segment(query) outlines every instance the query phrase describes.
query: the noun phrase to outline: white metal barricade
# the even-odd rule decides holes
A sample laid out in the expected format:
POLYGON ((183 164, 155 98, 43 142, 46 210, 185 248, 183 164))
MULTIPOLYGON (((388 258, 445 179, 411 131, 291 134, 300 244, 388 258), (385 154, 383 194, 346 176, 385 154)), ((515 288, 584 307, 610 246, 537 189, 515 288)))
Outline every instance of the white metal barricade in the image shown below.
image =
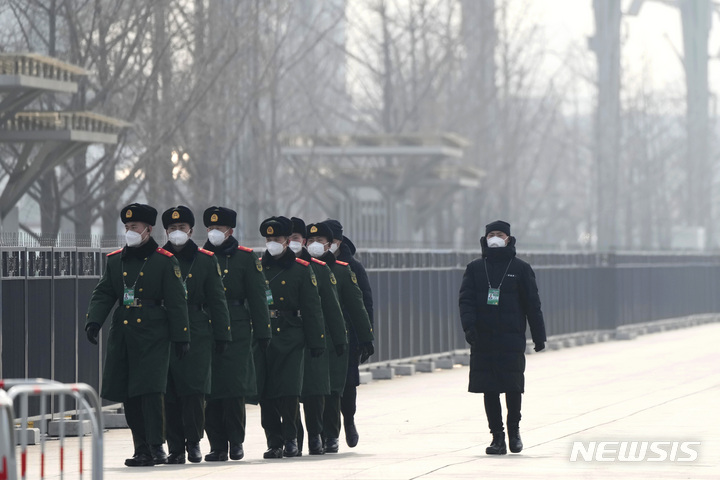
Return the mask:
MULTIPOLYGON (((81 480, 85 474, 84 459, 84 422, 86 418, 90 421, 92 450, 91 455, 91 479, 101 480, 103 476, 103 445, 102 438, 103 430, 101 404, 98 395, 92 387, 84 383, 68 384, 42 379, 0 379, 0 388, 6 388, 10 406, 10 423, 12 432, 15 423, 12 417, 12 407, 15 402, 19 406, 21 431, 26 431, 28 426, 28 409, 29 397, 40 397, 40 478, 45 478, 46 470, 46 433, 48 413, 48 397, 57 396, 59 413, 59 478, 63 479, 66 472, 65 463, 65 444, 66 432, 65 417, 66 409, 65 402, 67 397, 74 398, 77 402, 79 461, 78 475, 81 480)), ((23 480, 27 478, 28 455, 26 435, 22 435, 20 443, 20 473, 23 480)), ((16 462, 13 454, 12 462, 8 460, 8 465, 12 464, 12 476, 4 477, 0 474, 0 480, 4 478, 17 479, 16 462)), ((12 441, 10 451, 14 452, 16 442, 12 441)))
POLYGON ((13 401, 4 390, 0 390, 0 457, 2 460, 2 468, 0 471, 0 480, 17 479, 15 455, 14 428, 13 401))

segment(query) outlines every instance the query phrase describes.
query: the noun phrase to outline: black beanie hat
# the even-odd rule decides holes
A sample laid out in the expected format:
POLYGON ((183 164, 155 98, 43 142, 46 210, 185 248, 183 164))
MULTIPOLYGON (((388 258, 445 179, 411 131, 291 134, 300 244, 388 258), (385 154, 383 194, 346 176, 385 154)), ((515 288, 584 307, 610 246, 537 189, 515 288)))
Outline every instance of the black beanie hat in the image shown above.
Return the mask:
POLYGON ((194 215, 188 207, 182 205, 166 210, 162 215, 162 221, 164 229, 167 229, 171 224, 178 223, 188 223, 191 228, 194 227, 195 221, 194 215))
POLYGON ((124 207, 121 211, 121 221, 125 224, 131 222, 142 222, 154 226, 156 222, 157 214, 157 209, 145 204, 134 203, 124 207))
POLYGON ((305 222, 301 219, 297 217, 291 217, 292 227, 291 234, 296 233, 300 234, 304 239, 306 236, 306 226, 305 222))
POLYGON ((321 222, 319 223, 311 224, 307 225, 307 234, 305 238, 316 236, 323 237, 327 238, 329 242, 332 242, 334 238, 332 231, 326 223, 321 222))
POLYGON ((485 235, 493 231, 500 231, 504 233, 509 236, 511 235, 510 224, 504 221, 500 220, 495 221, 490 223, 486 225, 485 235))
POLYGON ((226 226, 232 228, 236 227, 237 212, 228 208, 215 206, 212 206, 204 211, 203 220, 206 227, 218 225, 219 226, 226 226))
POLYGON ((321 223, 325 224, 329 228, 334 238, 339 240, 343 239, 343 229, 342 224, 337 220, 331 219, 327 219, 321 223))
POLYGON ((279 236, 288 237, 292 234, 292 221, 284 216, 275 216, 265 219, 260 226, 260 232, 263 237, 275 237, 279 236))

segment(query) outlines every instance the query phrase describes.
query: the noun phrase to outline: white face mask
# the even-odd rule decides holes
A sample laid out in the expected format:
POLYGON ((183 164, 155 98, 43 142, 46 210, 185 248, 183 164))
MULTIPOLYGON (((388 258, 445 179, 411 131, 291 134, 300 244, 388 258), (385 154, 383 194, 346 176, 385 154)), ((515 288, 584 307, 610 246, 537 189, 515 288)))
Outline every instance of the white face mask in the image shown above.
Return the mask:
POLYGON ((312 242, 307 248, 310 255, 316 258, 318 258, 324 255, 325 251, 324 244, 323 244, 319 242, 312 242))
POLYGON ((216 246, 220 246, 225 240, 225 233, 217 229, 213 229, 208 232, 208 240, 212 245, 216 246))
POLYGON ((492 248, 505 247, 506 245, 505 240, 499 237, 492 237, 488 239, 487 238, 487 243, 488 247, 492 248))
POLYGON ((188 233, 180 230, 176 230, 168 233, 168 238, 171 243, 176 246, 182 246, 186 244, 189 239, 188 233))
POLYGON ((147 228, 140 233, 130 230, 125 233, 126 241, 128 247, 134 247, 139 245, 142 241, 142 235, 147 229, 147 228))
POLYGON ((334 254, 338 249, 338 244, 334 243, 332 243, 329 248, 330 252, 334 254))
POLYGON ((302 250, 302 243, 297 241, 290 241, 289 243, 289 247, 293 252, 297 254, 298 253, 302 250))
POLYGON ((273 256, 277 256, 283 253, 284 249, 283 244, 276 242, 272 241, 266 243, 266 248, 269 253, 273 256))

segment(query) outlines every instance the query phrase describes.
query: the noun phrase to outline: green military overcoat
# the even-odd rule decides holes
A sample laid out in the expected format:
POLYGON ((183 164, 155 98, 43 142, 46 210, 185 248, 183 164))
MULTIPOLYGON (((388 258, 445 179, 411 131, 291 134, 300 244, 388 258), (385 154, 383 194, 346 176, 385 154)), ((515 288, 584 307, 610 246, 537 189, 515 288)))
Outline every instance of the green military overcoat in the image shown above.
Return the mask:
MULTIPOLYGON (((323 395, 329 395, 331 384, 339 382, 340 378, 330 379, 330 352, 334 355, 336 345, 347 345, 348 341, 346 328, 336 289, 336 280, 332 272, 325 262, 311 257, 304 248, 300 255, 302 259, 310 262, 317 281, 317 287, 320 296, 326 334, 326 350, 320 357, 312 358, 309 349, 305 350, 303 383, 302 396, 323 395)), ((333 375, 338 376, 339 372, 335 371, 333 375)))
MULTIPOLYGON (((329 266, 337 281, 336 286, 341 307, 344 313, 346 323, 350 323, 355 330, 360 343, 374 341, 373 331, 367 311, 364 306, 362 292, 358 285, 357 280, 348 263, 339 261, 332 253, 328 252, 320 258, 329 266)), ((347 374, 348 362, 348 350, 346 349, 342 356, 337 356, 334 352, 330 352, 330 367, 331 389, 333 393, 341 394, 344 389, 347 374)))
POLYGON ((302 392, 305 348, 312 349, 325 348, 325 334, 324 321, 317 286, 317 281, 309 262, 297 258, 289 248, 276 259, 267 252, 263 255, 262 262, 266 277, 272 296, 271 311, 277 311, 277 318, 271 318, 273 338, 266 352, 258 352, 258 386, 261 399, 288 396, 300 396, 302 392))
POLYGON ((257 380, 252 347, 253 339, 271 338, 269 317, 265 291, 266 283, 261 263, 258 257, 251 248, 240 246, 234 237, 229 237, 219 248, 207 242, 204 248, 215 252, 219 266, 229 312, 232 341, 224 352, 213 356, 211 398, 216 399, 236 397, 251 397, 257 395, 257 380))
POLYGON ((174 355, 170 356, 170 373, 177 395, 182 396, 193 394, 211 394, 211 362, 214 349, 214 341, 230 342, 231 338, 229 315, 219 265, 213 252, 198 247, 193 241, 189 240, 179 251, 169 242, 162 247, 174 254, 180 265, 181 278, 186 288, 190 329, 191 347, 187 355, 181 360, 174 355))
POLYGON ((94 323, 102 326, 115 305, 119 304, 111 319, 102 379, 101 397, 113 401, 122 402, 128 398, 150 393, 164 393, 166 389, 171 342, 186 342, 190 341, 187 307, 179 264, 171 253, 159 247, 153 238, 144 244, 133 248, 127 247, 108 254, 106 267, 102 277, 92 293, 85 324, 94 323), (123 305, 124 288, 133 288, 139 306, 123 305))

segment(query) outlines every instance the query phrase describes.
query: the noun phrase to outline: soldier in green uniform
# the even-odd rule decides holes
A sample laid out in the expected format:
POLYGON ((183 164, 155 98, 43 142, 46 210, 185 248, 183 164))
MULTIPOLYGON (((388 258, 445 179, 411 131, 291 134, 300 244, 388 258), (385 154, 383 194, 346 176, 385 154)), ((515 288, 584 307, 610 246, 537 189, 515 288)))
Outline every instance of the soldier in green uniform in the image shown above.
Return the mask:
POLYGON ((269 316, 266 297, 266 282, 259 259, 252 249, 240 245, 233 235, 237 216, 236 212, 228 208, 214 206, 204 210, 203 221, 208 230, 208 240, 203 247, 216 254, 230 314, 232 341, 225 351, 215 351, 212 362, 211 394, 206 406, 206 430, 212 451, 204 457, 206 461, 227 461, 228 457, 233 460, 240 460, 244 457, 243 443, 245 439, 246 415, 246 397, 257 396, 257 384, 252 346, 254 337, 261 349, 266 349, 271 337, 269 316))
POLYGON ((171 253, 161 248, 150 235, 158 213, 152 206, 135 203, 122 208, 121 219, 125 225, 127 246, 108 255, 106 268, 101 279, 92 294, 86 319, 85 331, 89 342, 97 344, 99 331, 114 306, 119 303, 111 319, 103 376, 101 396, 110 401, 123 402, 125 415, 133 436, 134 456, 125 461, 126 466, 149 466, 168 462, 163 447, 164 431, 163 395, 167 384, 171 342, 175 344, 176 357, 182 359, 189 350, 189 330, 187 305, 178 262, 171 253))
MULTIPOLYGON (((363 295, 356 278, 348 263, 338 260, 329 248, 334 239, 331 229, 325 222, 307 225, 307 250, 314 257, 326 263, 333 273, 337 283, 336 287, 340 303, 346 323, 353 328, 360 343, 369 343, 374 340, 373 331, 368 314, 363 301, 363 295)), ((339 448, 339 436, 341 424, 341 398, 345 387, 348 368, 348 351, 330 353, 330 364, 331 394, 326 397, 323 423, 326 453, 337 453, 339 448)))
POLYGON ((228 310, 219 265, 214 253, 198 247, 191 238, 195 221, 192 211, 183 205, 164 211, 162 220, 169 241, 162 247, 174 254, 180 265, 182 280, 186 290, 192 348, 182 360, 171 357, 167 391, 165 396, 166 428, 169 451, 168 464, 185 464, 185 448, 190 462, 197 463, 202 460, 199 443, 203 435, 205 395, 210 395, 212 350, 222 353, 231 339, 228 310))
POLYGON ((288 238, 291 234, 292 222, 285 217, 272 217, 263 221, 260 227, 260 234, 266 238, 266 251, 261 259, 269 287, 268 298, 270 303, 273 340, 266 352, 259 356, 257 361, 262 425, 266 434, 268 449, 264 454, 264 458, 294 457, 298 455, 296 423, 303 380, 303 364, 305 347, 309 349, 312 358, 320 357, 325 349, 324 321, 317 286, 317 281, 309 262, 296 258, 294 253, 288 247, 288 238))
MULTIPOLYGON (((337 282, 326 263, 311 256, 305 248, 306 226, 304 220, 292 216, 292 233, 289 239, 289 247, 298 257, 310 263, 316 278, 326 330, 326 352, 318 358, 312 358, 309 350, 305 350, 303 385, 301 398, 308 435, 308 450, 311 455, 324 454, 324 449, 322 435, 325 398, 330 395, 330 356, 327 351, 333 349, 337 356, 342 356, 348 343, 345 325, 335 286, 337 282)), ((300 415, 298 413, 298 449, 301 454, 303 443, 303 428, 300 415)))

